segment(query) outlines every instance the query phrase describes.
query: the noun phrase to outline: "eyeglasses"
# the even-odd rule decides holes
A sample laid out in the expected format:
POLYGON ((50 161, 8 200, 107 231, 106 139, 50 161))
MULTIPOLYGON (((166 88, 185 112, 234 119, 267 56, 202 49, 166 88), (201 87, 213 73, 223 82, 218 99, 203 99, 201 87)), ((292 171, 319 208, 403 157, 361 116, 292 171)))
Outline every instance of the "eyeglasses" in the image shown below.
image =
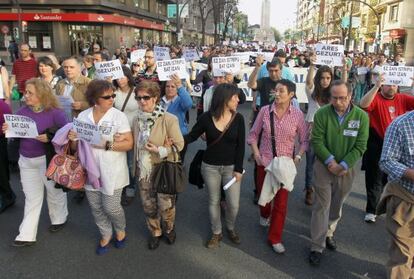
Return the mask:
POLYGON ((147 101, 151 99, 152 97, 148 95, 144 95, 146 96, 135 96, 135 100, 140 101, 142 100, 147 101))
POLYGON ((155 57, 149 56, 144 56, 145 59, 151 59, 155 57))
POLYGON ((346 101, 348 97, 349 96, 342 96, 338 97, 334 96, 331 96, 330 98, 335 101, 346 101))
POLYGON ((107 100, 112 99, 110 98, 114 99, 116 96, 116 94, 112 94, 112 95, 101 96, 100 98, 107 100))

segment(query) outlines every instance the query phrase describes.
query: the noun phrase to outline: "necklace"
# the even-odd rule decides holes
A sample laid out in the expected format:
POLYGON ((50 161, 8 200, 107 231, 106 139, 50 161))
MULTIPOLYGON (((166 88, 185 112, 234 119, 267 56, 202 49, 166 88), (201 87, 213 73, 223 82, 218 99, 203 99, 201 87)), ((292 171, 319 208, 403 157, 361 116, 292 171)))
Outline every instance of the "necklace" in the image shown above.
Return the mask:
POLYGON ((36 106, 30 106, 30 108, 33 112, 38 113, 44 110, 44 109, 43 105, 40 105, 36 106))

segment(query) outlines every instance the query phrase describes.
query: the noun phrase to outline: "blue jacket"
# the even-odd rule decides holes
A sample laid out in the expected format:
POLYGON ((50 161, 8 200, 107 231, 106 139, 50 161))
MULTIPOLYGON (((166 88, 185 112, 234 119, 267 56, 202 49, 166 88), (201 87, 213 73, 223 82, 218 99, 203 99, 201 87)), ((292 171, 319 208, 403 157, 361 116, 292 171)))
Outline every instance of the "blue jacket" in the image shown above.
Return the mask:
POLYGON ((186 135, 188 132, 188 123, 186 122, 185 115, 188 110, 192 107, 193 103, 192 99, 190 95, 183 85, 182 88, 181 86, 178 90, 178 94, 177 96, 168 107, 167 112, 168 112, 175 115, 178 119, 179 120, 179 124, 182 135, 186 135))

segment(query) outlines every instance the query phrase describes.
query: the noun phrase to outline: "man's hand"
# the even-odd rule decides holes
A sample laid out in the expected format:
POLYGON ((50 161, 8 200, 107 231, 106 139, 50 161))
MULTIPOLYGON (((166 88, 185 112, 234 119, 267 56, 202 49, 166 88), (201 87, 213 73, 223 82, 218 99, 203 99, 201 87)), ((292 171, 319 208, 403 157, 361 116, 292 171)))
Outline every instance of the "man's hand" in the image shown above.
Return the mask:
POLYGON ((260 67, 264 62, 264 57, 262 55, 258 55, 256 58, 256 67, 260 67))
POLYGON ((346 174, 347 172, 343 167, 334 160, 328 164, 328 170, 333 174, 336 176, 342 176, 346 174))

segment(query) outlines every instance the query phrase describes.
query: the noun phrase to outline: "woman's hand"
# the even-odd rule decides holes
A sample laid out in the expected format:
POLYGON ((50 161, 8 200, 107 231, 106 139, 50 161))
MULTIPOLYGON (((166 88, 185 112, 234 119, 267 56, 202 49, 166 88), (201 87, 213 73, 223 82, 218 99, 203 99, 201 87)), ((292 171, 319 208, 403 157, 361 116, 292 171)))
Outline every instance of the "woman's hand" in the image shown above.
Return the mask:
POLYGON ((8 124, 7 123, 3 123, 2 127, 2 131, 4 135, 8 129, 8 124))
POLYGON ((72 141, 76 141, 77 139, 77 134, 74 130, 70 130, 68 134, 68 139, 72 141))
POLYGON ((81 102, 73 102, 72 105, 72 109, 76 110, 80 110, 81 108, 81 102))
POLYGON ((300 154, 299 154, 295 156, 294 160, 294 164, 297 166, 298 166, 300 162, 302 157, 301 156, 300 154))
POLYGON ((171 147, 174 143, 173 144, 173 139, 171 138, 166 137, 165 141, 164 142, 164 147, 171 147))
POLYGON ((182 88, 182 83, 178 75, 176 74, 174 74, 170 76, 171 80, 176 86, 176 87, 178 90, 181 86, 182 88))
POLYGON ((255 153, 257 154, 254 154, 254 158, 256 162, 257 165, 259 166, 263 166, 263 161, 262 163, 261 155, 259 153, 255 153))
POLYGON ((309 57, 310 61, 310 66, 314 66, 316 63, 316 59, 317 61, 316 55, 315 53, 311 53, 309 57))
POLYGON ((43 143, 45 143, 49 142, 49 140, 46 134, 40 134, 42 135, 38 135, 36 138, 37 140, 43 143))
POLYGON ((150 152, 157 153, 158 153, 158 147, 155 145, 149 142, 145 145, 145 149, 150 152))
POLYGON ((126 136, 125 135, 120 133, 116 133, 113 138, 114 138, 114 142, 121 142, 125 140, 126 140, 126 136))
POLYGON ((241 182, 242 176, 244 174, 235 171, 234 170, 233 175, 236 179, 236 182, 241 182))

